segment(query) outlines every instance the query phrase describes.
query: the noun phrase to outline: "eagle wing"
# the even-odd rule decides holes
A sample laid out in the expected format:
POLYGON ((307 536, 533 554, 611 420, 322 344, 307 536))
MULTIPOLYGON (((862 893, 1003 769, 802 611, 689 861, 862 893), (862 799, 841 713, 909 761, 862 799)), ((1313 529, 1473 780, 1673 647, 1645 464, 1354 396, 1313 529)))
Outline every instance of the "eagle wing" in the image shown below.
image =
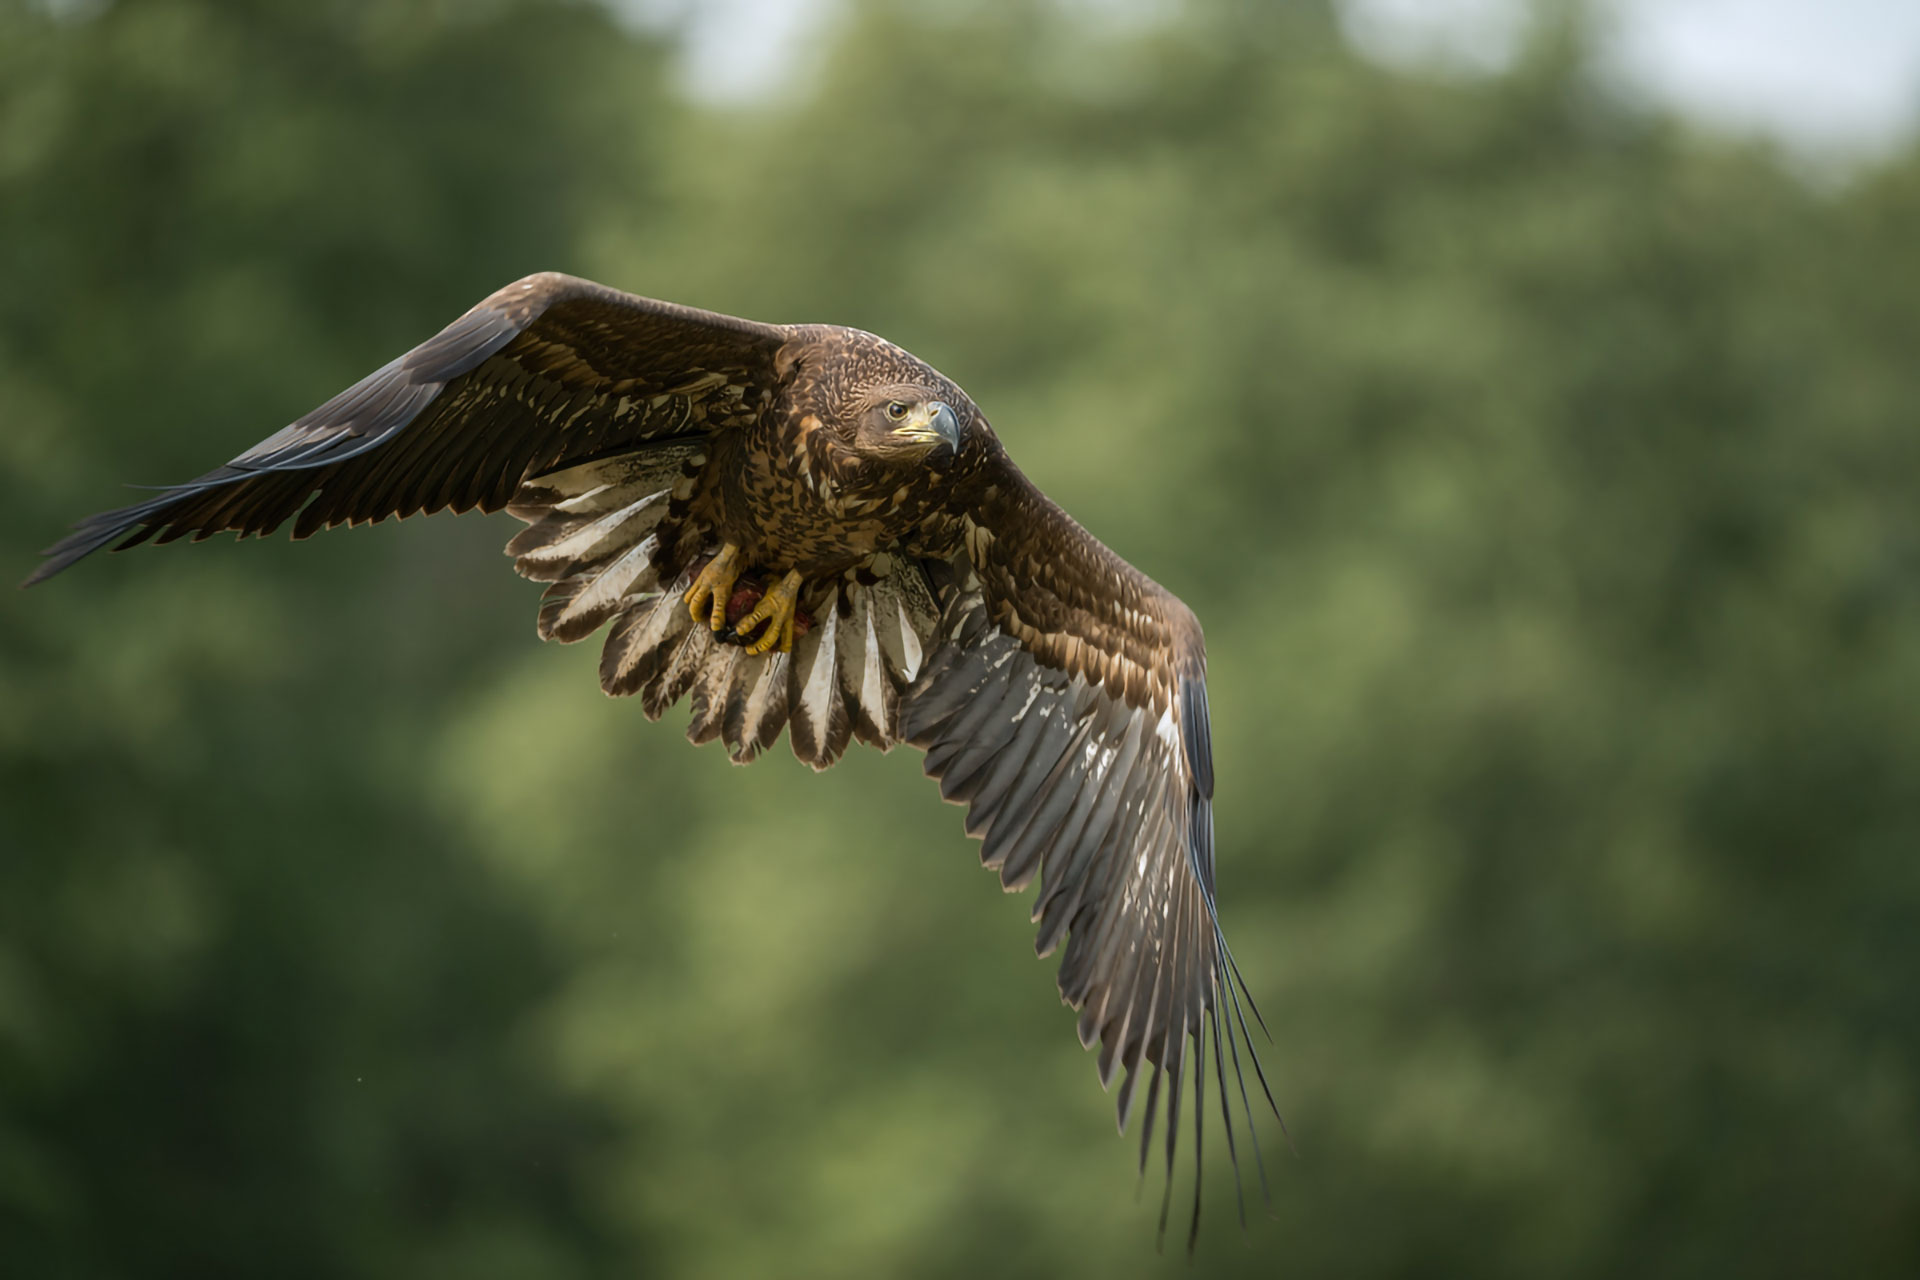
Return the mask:
POLYGON ((1235 1147, 1227 1085, 1229 1059, 1251 1133, 1252 1117, 1238 1041, 1272 1106, 1245 1019, 1252 1007, 1216 919, 1211 799, 1213 779, 1202 632, 1187 606, 1101 544, 1000 456, 965 523, 967 566, 947 597, 932 653, 903 703, 902 735, 927 751, 925 767, 949 800, 968 805, 967 831, 983 840, 981 856, 1010 892, 1043 878, 1033 913, 1041 956, 1067 940, 1057 982, 1063 1000, 1079 1011, 1082 1045, 1099 1043, 1098 1070, 1104 1088, 1124 1068, 1117 1099, 1118 1126, 1125 1132, 1139 1079, 1150 1074, 1139 1141, 1144 1172, 1163 1080, 1167 1082, 1165 1156, 1170 1185, 1185 1080, 1194 1079, 1196 1170, 1193 1230, 1197 1231, 1207 1043, 1211 1039, 1229 1150, 1235 1147))
POLYGON ((27 584, 49 577, 101 546, 208 536, 223 530, 264 536, 298 513, 293 535, 301 538, 321 528, 446 509, 496 511, 509 503, 523 479, 625 449, 691 439, 752 419, 776 388, 775 354, 788 336, 783 328, 643 298, 559 273, 540 273, 500 289, 429 340, 389 363, 223 466, 135 505, 89 517, 49 551, 27 584))

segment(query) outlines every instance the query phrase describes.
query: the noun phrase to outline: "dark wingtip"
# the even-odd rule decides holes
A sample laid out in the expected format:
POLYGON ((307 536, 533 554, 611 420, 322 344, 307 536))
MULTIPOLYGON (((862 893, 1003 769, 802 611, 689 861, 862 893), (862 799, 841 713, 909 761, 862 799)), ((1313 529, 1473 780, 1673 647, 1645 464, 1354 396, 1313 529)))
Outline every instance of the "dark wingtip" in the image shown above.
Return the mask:
MULTIPOLYGON (((160 487, 156 496, 132 505, 102 512, 86 517, 72 526, 73 531, 43 552, 44 562, 22 581, 21 588, 32 586, 57 574, 94 552, 124 538, 118 550, 144 542, 162 529, 168 509, 178 502, 216 486, 229 469, 190 483, 160 487)), ((179 536, 187 530, 179 529, 161 540, 179 536)))
POLYGON ((17 589, 24 590, 37 584, 58 573, 63 566, 47 562, 38 566, 18 583, 17 589))
POLYGON ((103 529, 88 522, 78 527, 79 531, 43 551, 44 560, 19 585, 20 589, 29 588, 56 575, 125 532, 124 527, 112 526, 103 529))

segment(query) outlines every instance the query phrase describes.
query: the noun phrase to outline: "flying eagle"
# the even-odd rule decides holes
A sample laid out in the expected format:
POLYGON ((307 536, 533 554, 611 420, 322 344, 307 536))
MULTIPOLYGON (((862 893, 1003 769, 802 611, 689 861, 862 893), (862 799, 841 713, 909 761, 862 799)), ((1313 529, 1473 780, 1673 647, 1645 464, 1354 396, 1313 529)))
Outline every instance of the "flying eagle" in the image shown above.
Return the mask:
POLYGON ((506 545, 520 575, 543 583, 539 636, 572 643, 611 623, 599 666, 605 692, 638 697, 652 720, 689 695, 693 742, 723 741, 734 762, 750 762, 787 728, 794 754, 817 770, 833 765, 854 738, 884 750, 901 741, 921 748, 946 800, 967 805, 966 829, 1009 891, 1043 880, 1033 912, 1042 957, 1067 940, 1057 982, 1106 1088, 1123 1069, 1116 1110, 1122 1133, 1146 1076, 1139 1162, 1144 1173, 1165 1078, 1165 1160, 1170 1185, 1185 1081, 1193 1080, 1196 1181, 1190 1244, 1197 1226, 1209 1039, 1230 1152, 1229 1059, 1251 1137, 1253 1121, 1239 1043, 1272 1107, 1241 1004, 1258 1020, 1216 920, 1211 799, 1213 780, 1202 632, 1190 609, 1087 533, 1018 471, 975 404, 950 380, 902 349, 866 332, 828 325, 769 325, 631 295, 583 279, 543 272, 498 290, 439 333, 226 464, 138 504, 85 519, 26 581, 38 583, 106 544, 270 533, 292 517, 294 534, 421 513, 506 510, 529 525, 506 545))

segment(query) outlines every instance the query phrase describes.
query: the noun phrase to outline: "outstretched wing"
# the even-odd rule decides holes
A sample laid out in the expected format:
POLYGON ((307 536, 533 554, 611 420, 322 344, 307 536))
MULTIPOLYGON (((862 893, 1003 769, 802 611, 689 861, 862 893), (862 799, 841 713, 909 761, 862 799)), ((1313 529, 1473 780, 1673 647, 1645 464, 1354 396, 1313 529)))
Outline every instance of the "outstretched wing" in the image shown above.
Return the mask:
POLYGON ((754 417, 777 385, 774 356, 786 337, 785 329, 639 297, 571 276, 542 272, 500 289, 434 336, 225 465, 136 505, 90 517, 50 550, 27 584, 47 578, 103 545, 206 537, 223 530, 265 535, 296 514, 295 538, 325 527, 449 509, 494 511, 506 505, 523 479, 641 444, 696 437, 754 417))
POLYGON ((1202 634, 1185 605, 1094 539, 1000 455, 982 485, 987 496, 966 515, 969 568, 947 601, 933 653, 905 701, 903 735, 928 751, 925 764, 947 799, 968 805, 967 831, 983 839, 982 860, 1011 892, 1043 877, 1034 912, 1041 956, 1068 940, 1057 980, 1063 1001, 1079 1010, 1082 1044, 1100 1043, 1098 1066, 1103 1087, 1125 1069, 1117 1100, 1118 1125, 1125 1132, 1140 1077, 1148 1076, 1139 1161, 1144 1172, 1163 1076, 1167 1085, 1165 1155, 1170 1187, 1184 1081, 1194 1079, 1196 1173, 1193 1230, 1197 1232, 1206 1045, 1211 1038, 1230 1152, 1234 1145, 1224 1046, 1252 1129, 1240 1041, 1271 1105, 1240 1003, 1245 994, 1215 916, 1211 800, 1213 781, 1202 634))

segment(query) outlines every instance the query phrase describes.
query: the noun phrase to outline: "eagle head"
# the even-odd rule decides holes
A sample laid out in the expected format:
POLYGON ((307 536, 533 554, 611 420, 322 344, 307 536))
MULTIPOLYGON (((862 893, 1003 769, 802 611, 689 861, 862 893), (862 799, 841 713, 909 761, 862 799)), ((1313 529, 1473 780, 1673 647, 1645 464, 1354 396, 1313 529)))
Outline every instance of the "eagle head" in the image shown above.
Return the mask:
POLYGON ((876 388, 862 397, 854 416, 853 445, 860 453, 894 463, 923 462, 942 467, 951 463, 963 445, 960 415, 937 392, 921 386, 902 384, 876 388))

